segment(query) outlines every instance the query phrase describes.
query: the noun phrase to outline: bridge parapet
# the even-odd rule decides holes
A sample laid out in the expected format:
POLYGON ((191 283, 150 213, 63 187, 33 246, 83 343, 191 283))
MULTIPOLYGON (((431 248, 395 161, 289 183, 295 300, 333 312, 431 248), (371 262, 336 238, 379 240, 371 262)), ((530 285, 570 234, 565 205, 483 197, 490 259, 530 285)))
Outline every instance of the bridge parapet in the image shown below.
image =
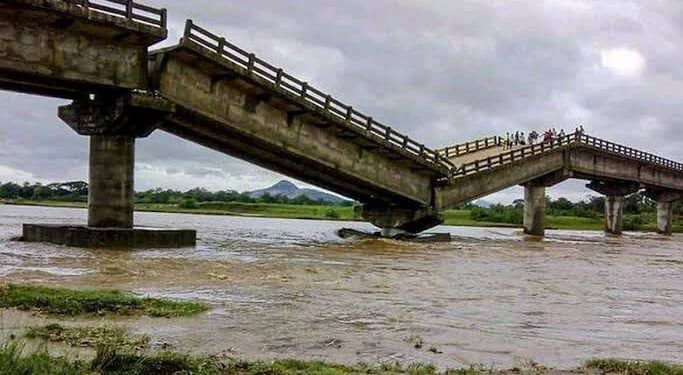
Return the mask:
POLYGON ((526 146, 483 159, 470 162, 453 169, 450 175, 451 180, 504 166, 534 156, 558 150, 562 148, 580 146, 586 146, 605 153, 625 158, 678 172, 683 172, 683 163, 676 162, 656 155, 618 144, 584 134, 574 133, 549 141, 526 146))
POLYGON ((62 0, 68 3, 81 7, 88 11, 90 10, 124 18, 134 22, 138 22, 161 28, 166 30, 167 24, 167 10, 164 8, 156 8, 139 3, 132 0, 62 0))
POLYGON ((480 139, 473 141, 441 148, 436 150, 439 155, 448 159, 458 157, 463 155, 488 149, 490 148, 502 146, 503 142, 502 137, 494 136, 480 139))
POLYGON ((181 45, 188 48, 199 47, 228 63, 240 75, 264 85, 291 101, 297 103, 307 110, 318 114, 351 132, 368 139, 443 175, 447 175, 453 165, 436 151, 416 141, 333 97, 304 81, 265 61, 229 42, 224 38, 214 34, 188 20, 181 45))

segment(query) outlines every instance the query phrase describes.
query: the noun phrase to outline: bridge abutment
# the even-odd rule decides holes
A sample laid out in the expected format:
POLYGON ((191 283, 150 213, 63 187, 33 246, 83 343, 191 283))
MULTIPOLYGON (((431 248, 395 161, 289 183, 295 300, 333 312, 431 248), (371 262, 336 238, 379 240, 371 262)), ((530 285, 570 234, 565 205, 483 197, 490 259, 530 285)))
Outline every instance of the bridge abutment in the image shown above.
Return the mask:
POLYGON ((525 192, 524 203, 524 211, 523 226, 525 234, 537 236, 544 236, 545 232, 545 201, 546 189, 545 185, 541 184, 528 183, 524 185, 525 192))
POLYGON ((59 109, 60 118, 79 134, 90 137, 88 208, 88 226, 24 225, 24 240, 31 242, 51 242, 69 246, 90 247, 176 247, 193 246, 196 241, 196 232, 192 230, 181 230, 142 228, 134 228, 134 171, 136 138, 145 137, 153 131, 166 113, 172 110, 163 100, 143 95, 120 97, 107 97, 78 101, 59 109))
POLYGON ((618 235, 622 234, 623 230, 623 201, 625 196, 637 192, 640 188, 640 184, 633 182, 615 182, 593 181, 586 186, 590 189, 606 196, 605 203, 605 232, 609 234, 618 235))

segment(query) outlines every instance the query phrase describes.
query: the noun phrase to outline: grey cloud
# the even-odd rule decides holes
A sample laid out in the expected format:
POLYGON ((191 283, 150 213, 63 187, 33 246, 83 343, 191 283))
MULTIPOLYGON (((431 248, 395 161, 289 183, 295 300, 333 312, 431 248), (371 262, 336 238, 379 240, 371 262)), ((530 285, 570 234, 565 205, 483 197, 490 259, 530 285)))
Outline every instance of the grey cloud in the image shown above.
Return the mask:
MULTIPOLYGON (((205 0, 148 0, 150 4, 169 8, 172 44, 181 34, 186 17, 318 86, 372 116, 433 146, 442 145, 514 130, 563 126, 571 130, 580 121, 592 134, 683 160, 683 136, 679 135, 683 118, 683 67, 683 1, 593 1, 539 0, 513 1, 387 0, 311 1, 257 0, 246 2, 205 0), (601 65, 601 51, 612 48, 630 48, 642 54, 647 64, 641 78, 617 77, 601 65)), ((86 140, 74 134, 54 116, 58 100, 3 94, 0 104, 0 165, 34 174, 37 178, 84 177, 87 154, 86 140)), ((138 142, 137 161, 151 168, 139 168, 138 187, 169 184, 173 188, 205 185, 214 188, 254 189, 276 181, 282 176, 159 132, 138 142)), ((587 193, 580 183, 567 183, 549 191, 576 196, 587 193)), ((506 195, 519 195, 514 189, 506 195)))

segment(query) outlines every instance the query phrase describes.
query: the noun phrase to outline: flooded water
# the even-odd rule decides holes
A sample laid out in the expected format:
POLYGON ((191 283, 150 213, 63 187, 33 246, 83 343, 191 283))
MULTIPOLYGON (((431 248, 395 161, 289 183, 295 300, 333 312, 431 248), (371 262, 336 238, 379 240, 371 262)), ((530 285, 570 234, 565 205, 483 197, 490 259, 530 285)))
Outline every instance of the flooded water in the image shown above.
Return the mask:
POLYGON ((453 243, 419 244, 379 240, 339 240, 334 231, 343 226, 370 230, 368 224, 232 217, 140 213, 135 216, 139 225, 198 229, 199 244, 195 249, 124 251, 78 249, 10 241, 11 237, 20 235, 22 223, 85 223, 85 210, 0 206, 0 280, 78 287, 118 288, 146 295, 202 300, 212 305, 211 311, 198 317, 177 319, 126 318, 116 322, 134 332, 148 334, 156 341, 170 343, 175 349, 212 354, 222 352, 242 358, 292 357, 329 360, 348 363, 386 361, 432 363, 443 368, 477 363, 505 368, 532 360, 554 367, 571 368, 592 357, 655 359, 683 362, 683 235, 667 238, 646 234, 629 234, 621 238, 606 238, 602 233, 551 231, 544 241, 526 239, 517 230, 450 227, 439 227, 435 231, 453 233, 453 243), (413 348, 416 337, 424 341, 422 349, 413 348))

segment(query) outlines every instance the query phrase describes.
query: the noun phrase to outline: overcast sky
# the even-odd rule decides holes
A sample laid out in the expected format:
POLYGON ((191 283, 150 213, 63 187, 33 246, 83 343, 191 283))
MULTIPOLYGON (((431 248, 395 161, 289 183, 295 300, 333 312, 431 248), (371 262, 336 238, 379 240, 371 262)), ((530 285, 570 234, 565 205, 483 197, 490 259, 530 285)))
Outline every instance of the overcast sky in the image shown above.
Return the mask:
MULTIPOLYGON (((642 1, 442 0, 423 1, 393 0, 247 0, 140 0, 145 3, 168 8, 170 27, 168 43, 178 41, 186 17, 324 90, 376 118, 434 147, 517 130, 544 129, 551 126, 572 129, 580 122, 590 134, 683 161, 683 1, 642 1)), ((78 136, 56 118, 56 107, 65 101, 2 92, 0 106, 0 181, 47 181, 87 179, 87 138, 78 136)), ((158 131, 149 138, 137 141, 136 190, 158 187, 184 189, 200 186, 213 190, 224 189, 248 190, 269 185, 284 177, 239 160, 203 148, 158 131)), ((549 190, 550 195, 580 199, 590 193, 580 181, 563 183, 549 190)), ((492 196, 490 200, 509 201, 522 196, 519 187, 492 196)))

